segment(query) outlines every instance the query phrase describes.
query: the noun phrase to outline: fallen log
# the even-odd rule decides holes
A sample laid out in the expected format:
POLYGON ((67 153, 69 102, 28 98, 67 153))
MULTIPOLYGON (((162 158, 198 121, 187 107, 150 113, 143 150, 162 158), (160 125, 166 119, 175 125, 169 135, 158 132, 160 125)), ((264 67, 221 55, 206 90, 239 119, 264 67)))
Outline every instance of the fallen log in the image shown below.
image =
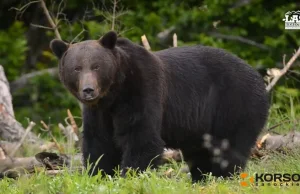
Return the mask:
MULTIPOLYGON (((39 172, 45 172, 46 175, 53 176, 64 173, 65 171, 72 172, 82 172, 84 168, 82 162, 82 154, 71 155, 59 154, 47 152, 40 152, 33 157, 23 158, 14 158, 6 157, 0 161, 0 178, 6 177, 15 179, 23 175, 28 175, 32 173, 39 172)), ((291 131, 289 133, 281 135, 275 135, 267 134, 263 136, 256 144, 251 151, 251 156, 255 158, 261 158, 267 154, 273 151, 279 152, 283 152, 287 153, 287 150, 291 150, 300 147, 300 132, 291 131)), ((170 160, 175 160, 176 162, 180 162, 184 159, 180 150, 165 149, 163 155, 163 162, 166 163, 170 162, 170 160)), ((0 142, 5 149, 9 149, 9 144, 12 144, 11 147, 14 147, 13 143, 7 143, 0 142)), ((180 171, 182 173, 187 173, 189 170, 185 164, 180 171)), ((165 176, 169 177, 174 170, 170 169, 166 172, 165 176)))
POLYGON ((0 160, 0 178, 6 177, 15 179, 23 175, 27 175, 36 172, 47 171, 46 174, 53 175, 58 174, 64 171, 64 167, 66 167, 72 171, 79 171, 81 172, 83 168, 81 160, 81 154, 76 155, 72 156, 68 156, 63 154, 59 154, 47 152, 42 152, 35 155, 35 157, 19 158, 8 158, 0 160))
MULTIPOLYGON (((40 145, 33 144, 29 143, 27 143, 21 146, 17 151, 15 155, 15 157, 19 157, 24 156, 24 152, 25 154, 26 150, 30 150, 33 153, 37 153, 45 151, 56 150, 57 150, 56 144, 53 142, 48 142, 48 143, 40 145)), ((11 155, 11 154, 18 145, 18 142, 12 142, 4 141, 0 141, 0 147, 3 153, 4 157, 11 155)), ((4 159, 6 158, 1 158, 0 156, 0 159, 4 159)), ((0 155, 1 157, 1 153, 0 155)))
POLYGON ((258 143, 258 148, 262 150, 286 152, 286 151, 296 149, 300 147, 300 132, 293 131, 289 132, 289 133, 281 135, 272 135, 269 133, 263 136, 261 139, 258 143))

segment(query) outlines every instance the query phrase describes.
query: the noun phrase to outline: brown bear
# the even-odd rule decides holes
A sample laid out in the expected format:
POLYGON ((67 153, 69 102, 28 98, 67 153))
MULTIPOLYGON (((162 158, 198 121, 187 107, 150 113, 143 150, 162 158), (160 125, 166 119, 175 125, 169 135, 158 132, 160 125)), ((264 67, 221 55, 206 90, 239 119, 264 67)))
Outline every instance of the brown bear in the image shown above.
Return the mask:
POLYGON ((90 174, 96 174, 100 169, 103 173, 113 175, 117 166, 121 166, 123 176, 129 167, 143 172, 148 166, 155 167, 160 164, 164 147, 181 149, 185 160, 189 166, 193 181, 201 180, 205 174, 211 172, 213 175, 227 177, 234 173, 236 169, 244 167, 249 156, 250 150, 266 121, 268 114, 269 102, 263 79, 254 69, 239 58, 221 49, 205 46, 195 46, 171 48, 155 52, 151 52, 125 38, 118 38, 116 33, 112 31, 107 33, 99 40, 88 40, 73 44, 69 44, 59 40, 52 40, 50 46, 55 55, 59 58, 59 73, 61 81, 72 94, 83 103, 83 145, 82 149, 85 165, 92 164, 90 174))

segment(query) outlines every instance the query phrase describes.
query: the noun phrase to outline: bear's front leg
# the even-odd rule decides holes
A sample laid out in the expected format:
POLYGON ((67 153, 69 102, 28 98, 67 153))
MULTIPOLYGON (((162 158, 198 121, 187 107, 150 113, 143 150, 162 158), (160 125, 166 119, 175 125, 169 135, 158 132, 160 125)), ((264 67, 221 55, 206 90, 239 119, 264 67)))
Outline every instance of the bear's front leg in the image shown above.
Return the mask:
POLYGON ((95 175, 101 170, 102 174, 114 175, 114 170, 121 162, 121 158, 122 156, 121 151, 116 148, 113 142, 112 134, 112 126, 110 122, 111 120, 106 114, 96 109, 93 109, 88 107, 84 107, 83 114, 83 141, 82 148, 84 164, 86 168, 90 165, 89 175, 95 175))
POLYGON ((118 145, 122 148, 123 154, 122 160, 121 164, 122 176, 124 176, 129 168, 140 171, 144 171, 149 167, 154 168, 161 163, 161 155, 163 152, 165 143, 161 138, 160 134, 161 122, 161 118, 157 117, 158 114, 148 115, 142 115, 142 113, 131 113, 131 114, 127 112, 127 114, 122 114, 114 118, 115 139, 118 145))
POLYGON ((155 168, 156 167, 161 163, 161 155, 163 152, 164 146, 163 142, 160 138, 153 134, 141 133, 140 135, 134 134, 129 134, 125 137, 124 141, 127 141, 126 146, 123 153, 123 156, 121 164, 122 174, 124 176, 129 168, 130 168, 134 170, 143 171, 147 169, 147 167, 155 168))

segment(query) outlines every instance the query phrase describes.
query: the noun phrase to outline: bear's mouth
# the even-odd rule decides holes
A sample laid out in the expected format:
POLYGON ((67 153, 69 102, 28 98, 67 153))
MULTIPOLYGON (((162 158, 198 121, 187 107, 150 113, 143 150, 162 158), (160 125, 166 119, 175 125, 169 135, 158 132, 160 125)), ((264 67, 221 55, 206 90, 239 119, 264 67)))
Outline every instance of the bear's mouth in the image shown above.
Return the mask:
POLYGON ((99 98, 97 97, 90 97, 81 99, 83 102, 83 103, 88 104, 92 104, 90 105, 95 104, 98 102, 99 98))
POLYGON ((97 97, 90 97, 83 99, 86 101, 95 101, 93 100, 97 99, 97 97))

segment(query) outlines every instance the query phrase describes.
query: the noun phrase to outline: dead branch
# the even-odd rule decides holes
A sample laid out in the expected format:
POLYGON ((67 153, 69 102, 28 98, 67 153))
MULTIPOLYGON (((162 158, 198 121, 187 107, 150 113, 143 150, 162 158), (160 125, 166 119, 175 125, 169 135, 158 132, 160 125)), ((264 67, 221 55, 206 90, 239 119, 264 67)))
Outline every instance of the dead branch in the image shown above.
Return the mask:
POLYGON ((263 50, 270 50, 270 48, 262 44, 256 42, 252 40, 250 40, 240 36, 227 35, 214 32, 212 32, 208 34, 214 37, 223 39, 232 40, 247 44, 253 46, 254 46, 263 50))
POLYGON ((55 148, 57 148, 56 144, 54 143, 56 142, 49 142, 49 143, 41 145, 42 146, 39 146, 40 151, 45 151, 55 148))
POLYGON ((69 109, 67 111, 68 117, 70 120, 73 131, 78 137, 79 133, 78 127, 76 123, 72 114, 69 109))
MULTIPOLYGON (((61 173, 65 171, 72 172, 76 171, 81 173, 84 169, 82 161, 82 154, 71 155, 59 154, 48 152, 40 152, 33 157, 19 158, 12 158, 8 157, 4 159, 0 160, 0 178, 6 177, 11 178, 16 178, 34 173, 38 171, 41 172, 45 172, 46 175, 55 175, 61 173), (67 169, 63 169, 64 166, 67 169)), ((178 150, 173 150, 173 151, 169 149, 164 151, 169 153, 164 157, 166 163, 171 159, 173 159, 169 157, 175 157, 176 161, 182 161, 182 156, 180 155, 178 150)))
POLYGON ((35 0, 37 1, 31 1, 20 8, 13 7, 8 10, 15 10, 20 13, 21 16, 27 9, 31 4, 39 3, 39 0, 35 0))
POLYGON ((76 35, 70 43, 71 44, 73 44, 75 40, 85 32, 87 31, 85 30, 84 28, 81 32, 76 35))
POLYGON ((257 146, 255 146, 251 149, 251 153, 250 157, 253 158, 262 158, 264 155, 265 154, 261 152, 257 146))
POLYGON ((238 8, 249 4, 253 1, 251 0, 240 0, 236 2, 235 2, 231 8, 229 9, 233 9, 238 8))
POLYGON ((7 174, 12 169, 16 169, 16 168, 20 169, 18 171, 23 168, 28 170, 28 171, 32 171, 34 166, 38 167, 37 166, 41 167, 43 165, 38 162, 35 157, 29 157, 25 158, 8 158, 1 160, 0 161, 0 174, 4 173, 7 174), (29 170, 30 168, 32 170, 29 170))
POLYGON ((143 35, 141 38, 143 46, 148 50, 152 50, 151 49, 150 45, 146 37, 146 35, 143 35))
POLYGON ((300 132, 292 131, 288 133, 283 135, 270 135, 269 133, 262 137, 261 142, 260 140, 261 149, 264 149, 274 151, 282 151, 288 149, 292 149, 299 148, 300 146, 300 132))
POLYGON ((31 121, 24 134, 22 138, 12 152, 11 151, 10 157, 13 157, 14 156, 16 152, 22 144, 29 133, 36 124, 35 123, 31 121))
POLYGON ((79 130, 74 118, 69 109, 68 110, 68 118, 64 121, 67 123, 67 127, 62 126, 62 124, 60 124, 60 128, 64 131, 64 133, 67 137, 68 142, 69 146, 67 146, 71 149, 75 144, 75 148, 80 148, 81 142, 82 142, 81 133, 80 135, 79 130), (67 119, 70 119, 70 125, 67 120, 67 119))
POLYGON ((110 30, 114 30, 115 28, 116 13, 116 9, 118 1, 117 0, 113 0, 113 8, 112 23, 112 29, 110 30))
POLYGON ((66 2, 63 0, 61 0, 58 6, 57 13, 55 19, 56 22, 57 20, 56 26, 58 26, 58 25, 60 21, 59 22, 59 17, 60 15, 64 15, 62 12, 64 9, 66 5, 66 2))
POLYGON ((15 93, 18 89, 23 88, 29 81, 29 80, 38 76, 44 75, 45 74, 49 74, 49 75, 54 77, 58 77, 58 68, 54 67, 56 68, 52 68, 41 70, 42 71, 37 71, 23 75, 14 81, 10 83, 11 93, 15 93))
MULTIPOLYGON (((266 88, 267 91, 269 92, 275 85, 281 77, 285 74, 286 74, 286 73, 296 60, 299 57, 300 53, 300 47, 297 51, 283 68, 280 70, 278 74, 275 74, 271 82, 270 82, 266 88)), ((283 64, 285 64, 284 62, 283 64)))
MULTIPOLYGON (((26 152, 26 150, 30 150, 30 152, 36 153, 40 152, 49 151, 56 151, 57 149, 57 148, 54 142, 48 142, 44 144, 41 145, 24 142, 25 143, 21 145, 14 155, 14 157, 20 157, 24 155, 24 152, 26 152)), ((0 147, 3 151, 5 155, 6 156, 10 156, 14 149, 18 146, 19 142, 12 142, 4 141, 0 141, 0 147)))
POLYGON ((41 25, 31 23, 30 25, 34 27, 48 30, 54 30, 50 27, 49 27, 41 25))
POLYGON ((173 47, 177 47, 177 35, 178 34, 174 33, 173 38, 173 47))
POLYGON ((32 1, 28 3, 20 8, 12 8, 21 13, 21 15, 23 14, 30 5, 36 3, 40 3, 40 5, 51 27, 51 28, 44 26, 36 24, 30 24, 33 26, 40 28, 46 29, 50 29, 54 31, 56 38, 61 40, 61 36, 58 30, 58 26, 59 20, 56 24, 56 20, 58 20, 58 17, 60 14, 60 10, 64 8, 62 8, 63 1, 61 1, 58 8, 58 12, 55 18, 55 20, 52 17, 48 9, 44 0, 35 0, 37 1, 32 1))
POLYGON ((50 14, 44 1, 45 0, 40 0, 40 3, 45 15, 46 16, 48 21, 53 29, 55 33, 56 37, 57 38, 61 40, 61 36, 58 30, 57 25, 53 20, 50 14))
POLYGON ((48 133, 51 138, 51 140, 52 140, 59 151, 60 153, 64 153, 64 151, 63 147, 59 144, 54 136, 53 136, 51 131, 49 127, 44 121, 40 121, 40 123, 43 125, 44 129, 45 132, 49 132, 48 133))
POLYGON ((156 35, 159 40, 161 41, 165 41, 176 28, 174 27, 176 26, 171 26, 170 28, 166 29, 165 30, 160 32, 156 35))
POLYGON ((162 156, 163 163, 166 163, 170 161, 171 160, 177 161, 178 162, 182 162, 183 158, 182 154, 180 150, 168 149, 164 149, 163 158, 162 156))
POLYGON ((46 171, 46 174, 52 175, 56 172, 61 171, 61 168, 64 167, 70 168, 71 160, 75 165, 75 167, 69 170, 82 170, 83 168, 81 158, 81 154, 69 156, 63 154, 59 154, 46 152, 40 152, 33 157, 21 158, 7 158, 0 161, 0 178, 6 177, 13 178, 17 178, 22 175, 30 173, 34 173, 37 171, 46 171))
POLYGON ((71 126, 69 125, 65 127, 63 124, 59 123, 58 126, 66 137, 68 142, 73 142, 71 141, 76 140, 76 137, 78 136, 75 135, 73 130, 71 126))
POLYGON ((1 146, 0 149, 0 160, 6 159, 6 155, 3 149, 2 148, 1 146))
POLYGON ((221 22, 221 20, 216 20, 218 21, 214 21, 213 24, 214 28, 216 28, 216 30, 218 26, 221 22))
MULTIPOLYGON (((12 142, 4 141, 0 141, 0 146, 3 151, 5 156, 9 156, 12 151, 13 151, 16 146, 17 146, 18 142, 12 142)), ((21 152, 19 151, 24 151, 20 149, 22 149, 22 147, 17 151, 21 152)))

